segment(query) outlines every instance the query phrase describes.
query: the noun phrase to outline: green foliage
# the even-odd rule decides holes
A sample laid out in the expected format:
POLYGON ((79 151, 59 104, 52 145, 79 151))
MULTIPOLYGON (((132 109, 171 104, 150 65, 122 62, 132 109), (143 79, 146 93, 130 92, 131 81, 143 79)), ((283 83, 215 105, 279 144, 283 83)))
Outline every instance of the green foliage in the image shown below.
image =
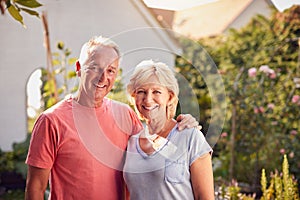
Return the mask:
POLYGON ((292 80, 296 77, 300 77, 299 47, 298 42, 300 35, 300 6, 295 6, 283 13, 276 13, 269 19, 259 16, 255 17, 248 25, 239 30, 231 30, 227 36, 212 39, 205 44, 214 44, 206 48, 216 63, 223 78, 227 95, 228 115, 223 129, 228 135, 219 140, 215 150, 217 157, 221 164, 216 170, 215 176, 221 176, 228 179, 234 178, 241 182, 250 183, 254 191, 259 184, 260 172, 263 166, 268 171, 275 168, 279 160, 278 155, 286 153, 292 158, 290 169, 296 176, 300 176, 299 162, 300 158, 300 126, 299 98, 300 90, 292 80))
POLYGON ((284 155, 284 158, 282 164, 282 172, 280 175, 277 171, 273 174, 271 174, 271 179, 269 185, 267 189, 267 179, 264 168, 262 171, 261 179, 262 191, 263 196, 262 194, 261 200, 270 200, 274 199, 283 200, 281 199, 288 200, 292 199, 295 200, 299 200, 299 193, 297 183, 293 176, 290 175, 289 171, 289 167, 288 160, 286 155, 284 155))
POLYGON ((8 190, 4 195, 0 196, 1 198, 1 200, 24 200, 24 191, 22 190, 8 190))
POLYGON ((12 171, 14 168, 14 156, 12 152, 5 152, 1 151, 1 148, 0 150, 0 173, 6 171, 12 171))
POLYGON ((76 76, 76 72, 71 68, 74 64, 78 58, 70 57, 71 53, 70 49, 65 47, 64 43, 60 41, 57 45, 58 52, 52 53, 52 63, 53 69, 47 69, 43 68, 42 71, 42 91, 41 91, 44 104, 44 110, 50 107, 56 103, 67 95, 76 91, 78 86, 72 85, 72 81, 76 76))
POLYGON ((130 104, 130 102, 128 100, 126 90, 124 87, 124 85, 121 79, 122 78, 122 74, 123 70, 121 69, 119 69, 118 75, 116 79, 113 87, 109 94, 106 96, 117 101, 124 102, 122 103, 130 104))
POLYGON ((13 151, 5 152, 1 151, 1 148, 0 151, 0 174, 3 172, 12 172, 12 171, 22 174, 23 178, 26 178, 27 168, 24 162, 26 158, 30 141, 30 135, 27 135, 27 137, 25 141, 20 143, 14 143, 13 146, 13 151))
MULTIPOLYGON (((279 174, 277 170, 268 177, 266 175, 266 170, 262 168, 260 183, 261 181, 261 190, 262 194, 259 200, 299 200, 299 194, 298 187, 297 183, 295 179, 289 172, 289 167, 288 160, 285 154, 282 163, 282 172, 279 174), (268 183, 268 179, 271 181, 268 183)), ((225 200, 252 200, 257 199, 255 194, 249 196, 241 193, 241 187, 239 186, 237 181, 233 180, 227 187, 224 183, 216 192, 216 199, 225 200)))
POLYGON ((22 14, 21 13, 22 11, 27 13, 27 14, 39 17, 39 13, 36 11, 32 9, 34 9, 39 7, 43 5, 38 2, 39 1, 33 0, 0 0, 0 7, 3 15, 5 11, 4 3, 1 2, 5 2, 6 9, 7 9, 9 13, 15 20, 19 22, 25 27, 26 27, 24 23, 22 14))
POLYGON ((219 136, 218 133, 222 128, 226 105, 225 98, 225 91, 221 76, 219 76, 218 70, 214 62, 205 49, 200 43, 182 38, 180 42, 184 53, 176 59, 176 64, 177 78, 180 87, 179 102, 179 107, 176 112, 183 113, 190 113, 198 119, 203 127, 202 131, 207 135, 208 142, 213 145, 219 136))

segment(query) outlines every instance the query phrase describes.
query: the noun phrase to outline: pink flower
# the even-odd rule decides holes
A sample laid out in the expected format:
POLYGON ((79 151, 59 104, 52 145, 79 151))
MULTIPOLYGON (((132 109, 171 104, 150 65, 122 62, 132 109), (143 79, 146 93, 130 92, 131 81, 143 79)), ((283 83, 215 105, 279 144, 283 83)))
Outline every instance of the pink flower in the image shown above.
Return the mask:
POLYGON ((263 113, 265 111, 264 107, 260 106, 261 107, 255 107, 254 109, 254 113, 258 114, 259 113, 263 113))
POLYGON ((251 77, 255 77, 256 75, 257 69, 253 67, 254 68, 250 68, 248 71, 248 76, 251 77))
POLYGON ((292 98, 292 103, 296 103, 300 100, 300 96, 298 95, 294 95, 292 98))
POLYGON ((267 75, 272 79, 275 79, 276 78, 276 74, 274 70, 269 68, 269 66, 267 65, 262 65, 261 67, 260 65, 259 71, 263 72, 267 75))
POLYGON ((262 107, 259 107, 259 112, 262 113, 265 111, 264 107, 260 106, 262 107))
POLYGON ((276 78, 276 74, 274 70, 272 69, 270 69, 269 72, 269 76, 271 79, 275 79, 276 78))
POLYGON ((285 154, 285 149, 283 148, 279 150, 281 151, 280 152, 281 154, 285 154))
POLYGON ((268 108, 273 110, 275 106, 273 103, 269 103, 267 106, 268 108))
POLYGON ((295 130, 291 130, 290 133, 292 135, 297 135, 297 131, 295 130))
POLYGON ((261 71, 265 73, 268 73, 270 69, 268 65, 261 65, 259 69, 259 71, 261 71))
POLYGON ((222 139, 223 138, 228 136, 227 132, 223 132, 221 135, 222 139))
POLYGON ((290 152, 289 156, 290 158, 294 158, 294 152, 290 152))

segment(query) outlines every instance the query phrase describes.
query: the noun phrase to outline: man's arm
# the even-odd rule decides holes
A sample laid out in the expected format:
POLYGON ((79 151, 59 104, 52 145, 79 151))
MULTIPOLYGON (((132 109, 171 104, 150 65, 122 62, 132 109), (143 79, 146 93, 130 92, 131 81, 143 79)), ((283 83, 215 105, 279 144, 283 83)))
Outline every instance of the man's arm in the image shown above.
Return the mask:
POLYGON ((26 185, 25 196, 25 200, 44 200, 44 198, 45 190, 46 190, 51 169, 44 169, 35 167, 28 165, 28 169, 26 185))
POLYGON ((202 127, 201 125, 200 127, 198 122, 192 115, 188 114, 180 114, 176 119, 176 120, 178 123, 178 130, 182 130, 186 128, 188 128, 197 127, 200 131, 202 127))

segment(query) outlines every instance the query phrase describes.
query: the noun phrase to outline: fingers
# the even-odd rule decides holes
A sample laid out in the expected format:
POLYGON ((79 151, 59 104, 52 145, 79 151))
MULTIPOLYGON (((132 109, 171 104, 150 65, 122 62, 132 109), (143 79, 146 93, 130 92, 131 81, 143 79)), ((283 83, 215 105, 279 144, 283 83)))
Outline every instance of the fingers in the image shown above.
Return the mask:
POLYGON ((179 114, 176 119, 177 122, 180 122, 184 119, 185 115, 183 114, 179 114))
POLYGON ((186 128, 197 127, 199 124, 193 116, 189 114, 184 114, 186 115, 181 114, 182 116, 178 116, 177 120, 179 123, 178 124, 178 130, 182 130, 186 128), (180 117, 181 121, 178 121, 179 120, 178 118, 180 117))
POLYGON ((198 125, 197 128, 200 132, 202 128, 202 126, 200 125, 198 125))

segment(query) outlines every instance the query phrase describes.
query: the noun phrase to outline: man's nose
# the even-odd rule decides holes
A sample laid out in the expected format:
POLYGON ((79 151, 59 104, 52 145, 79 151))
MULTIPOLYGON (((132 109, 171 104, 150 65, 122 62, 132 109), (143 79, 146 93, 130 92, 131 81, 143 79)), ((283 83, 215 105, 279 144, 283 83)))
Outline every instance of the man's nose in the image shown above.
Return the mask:
POLYGON ((100 72, 100 76, 99 81, 104 81, 106 78, 106 72, 104 70, 101 74, 100 72))

